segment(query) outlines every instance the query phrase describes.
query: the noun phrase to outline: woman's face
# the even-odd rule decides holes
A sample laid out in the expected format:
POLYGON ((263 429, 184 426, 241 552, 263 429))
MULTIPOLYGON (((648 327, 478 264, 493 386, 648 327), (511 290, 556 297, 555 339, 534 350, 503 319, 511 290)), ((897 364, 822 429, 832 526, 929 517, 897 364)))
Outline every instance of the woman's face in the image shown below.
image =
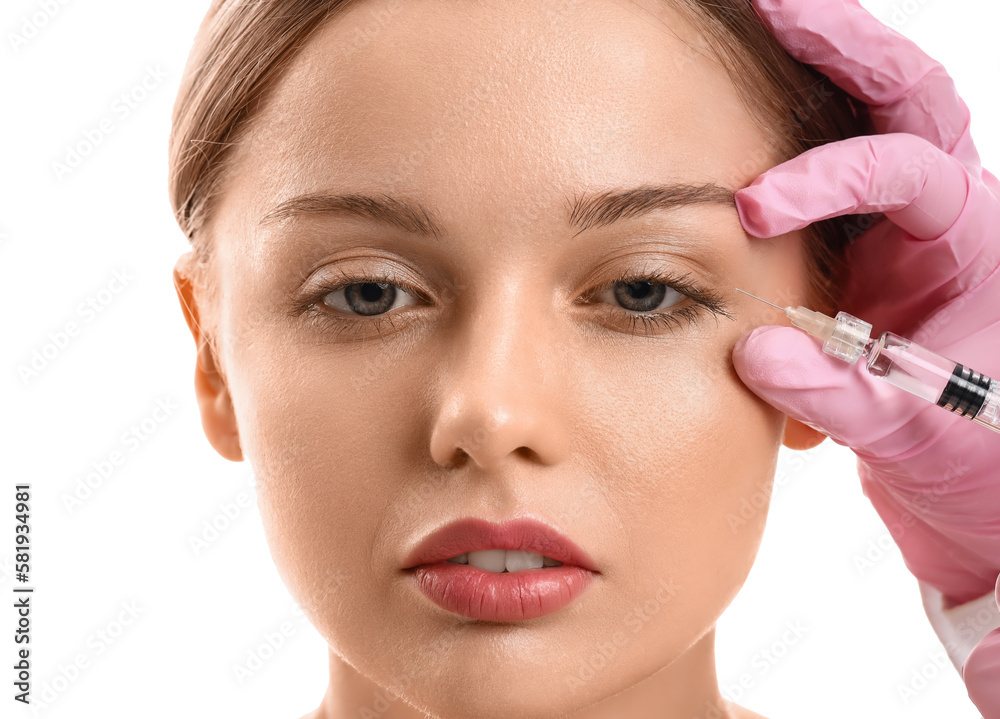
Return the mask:
MULTIPOLYGON (((799 235, 764 240, 747 237, 726 191, 716 189, 704 202, 666 204, 670 191, 613 198, 634 188, 715 183, 732 192, 769 167, 750 160, 765 143, 721 65, 697 48, 705 39, 662 2, 595 1, 455 3, 370 0, 330 22, 306 43, 240 143, 209 226, 219 302, 200 311, 213 319, 224 383, 199 383, 206 430, 224 455, 249 459, 257 475, 259 503, 275 562, 291 592, 334 651, 335 670, 404 691, 406 700, 447 717, 547 717, 592 705, 671 665, 643 688, 669 676, 678 711, 699 692, 712 693, 714 623, 745 581, 759 544, 785 417, 748 391, 732 369, 731 350, 739 337, 773 313, 733 291, 734 285, 789 304, 803 301, 805 280, 799 235), (588 589, 562 610, 527 621, 483 622, 443 609, 420 592, 403 561, 423 536, 454 520, 472 516, 495 522, 527 515, 554 526, 586 551, 599 569, 588 589), (392 203, 397 219, 363 199, 292 201, 316 194, 370 196, 392 203), (693 298, 639 279, 681 278, 693 298), (238 435, 239 449, 225 450, 225 435, 238 435)), ((361 692, 355 702, 374 707, 375 697, 361 692)))

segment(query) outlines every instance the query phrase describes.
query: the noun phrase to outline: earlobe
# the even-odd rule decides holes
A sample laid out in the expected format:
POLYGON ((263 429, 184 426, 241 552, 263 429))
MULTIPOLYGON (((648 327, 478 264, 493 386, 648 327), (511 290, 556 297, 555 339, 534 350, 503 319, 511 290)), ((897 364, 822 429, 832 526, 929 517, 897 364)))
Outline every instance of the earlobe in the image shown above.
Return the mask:
POLYGON ((191 255, 187 253, 179 259, 173 271, 174 284, 186 322, 195 340, 197 350, 195 374, 195 389, 204 432, 212 447, 223 457, 236 463, 243 460, 235 414, 225 377, 218 370, 217 358, 209 336, 202 328, 194 285, 187 270, 191 255))
POLYGON ((806 450, 816 446, 828 437, 821 432, 797 420, 787 417, 782 443, 785 447, 795 450, 806 450))
POLYGON ((233 462, 239 462, 244 460, 241 448, 235 414, 226 382, 218 372, 215 366, 214 354, 208 342, 202 342, 199 348, 195 374, 195 387, 204 431, 209 442, 220 455, 233 462))

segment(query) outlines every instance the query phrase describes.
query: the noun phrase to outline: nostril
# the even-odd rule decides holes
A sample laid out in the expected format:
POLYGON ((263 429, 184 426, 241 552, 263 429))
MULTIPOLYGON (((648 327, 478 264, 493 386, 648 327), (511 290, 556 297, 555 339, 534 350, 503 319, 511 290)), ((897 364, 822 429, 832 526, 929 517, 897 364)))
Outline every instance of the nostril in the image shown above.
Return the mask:
POLYGON ((540 461, 540 457, 535 451, 530 448, 526 446, 522 446, 517 448, 516 452, 521 456, 527 459, 535 461, 540 461))
POLYGON ((451 460, 445 468, 448 469, 455 469, 465 464, 471 457, 466 451, 461 448, 456 448, 451 460))

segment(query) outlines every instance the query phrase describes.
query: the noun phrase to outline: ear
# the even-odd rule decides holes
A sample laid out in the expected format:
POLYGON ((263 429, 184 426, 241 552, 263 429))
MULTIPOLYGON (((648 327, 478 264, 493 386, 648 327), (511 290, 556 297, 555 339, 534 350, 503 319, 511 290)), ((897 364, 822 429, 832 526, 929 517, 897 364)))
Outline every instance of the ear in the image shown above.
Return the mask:
POLYGON ((197 350, 195 376, 195 389, 204 432, 211 445, 222 457, 235 462, 243 461, 235 414, 225 378, 218 370, 218 360, 210 338, 203 329, 200 319, 195 288, 190 270, 193 254, 189 251, 179 259, 173 271, 174 284, 186 322, 195 340, 197 350))
POLYGON ((787 418, 782 443, 785 447, 795 450, 802 450, 809 449, 816 446, 826 439, 827 435, 801 422, 790 417, 787 418))

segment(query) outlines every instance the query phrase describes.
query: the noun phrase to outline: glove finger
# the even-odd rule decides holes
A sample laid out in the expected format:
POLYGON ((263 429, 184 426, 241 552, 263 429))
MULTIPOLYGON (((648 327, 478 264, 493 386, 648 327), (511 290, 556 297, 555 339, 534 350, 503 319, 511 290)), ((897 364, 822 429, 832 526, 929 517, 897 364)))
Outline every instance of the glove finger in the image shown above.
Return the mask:
POLYGON ((849 138, 815 147, 762 173, 751 184, 735 193, 736 202, 744 228, 756 237, 773 237, 803 228, 817 221, 848 214, 892 212, 891 220, 916 237, 929 240, 938 237, 955 223, 964 206, 970 182, 964 166, 926 141, 906 133, 849 138))
POLYGON ((905 132, 922 137, 964 164, 975 178, 980 176, 981 160, 970 134, 970 111, 958 93, 953 80, 941 64, 929 56, 914 42, 881 22, 855 0, 753 0, 753 6, 765 24, 794 58, 815 67, 852 95, 868 104, 874 125, 879 133, 905 132))
POLYGON ((743 228, 756 237, 772 237, 798 230, 820 220, 848 214, 883 212, 891 223, 905 231, 886 231, 886 223, 880 223, 855 241, 850 249, 851 284, 861 293, 877 291, 881 297, 890 296, 903 314, 919 317, 980 281, 996 267, 995 258, 1000 250, 1000 201, 980 183, 974 182, 960 162, 914 135, 895 134, 851 138, 814 148, 772 168, 734 195, 743 228), (890 295, 887 280, 893 284, 890 295))
POLYGON ((971 700, 985 717, 1000 717, 1000 627, 986 635, 974 648, 962 667, 962 677, 971 700))
POLYGON ((850 447, 861 457, 895 456, 907 451, 920 439, 920 433, 911 427, 901 432, 917 415, 928 410, 942 411, 920 399, 868 374, 863 361, 849 364, 825 354, 820 343, 799 329, 770 325, 756 328, 738 340, 732 354, 734 367, 744 384, 759 397, 790 417, 817 429, 838 443, 850 447))

